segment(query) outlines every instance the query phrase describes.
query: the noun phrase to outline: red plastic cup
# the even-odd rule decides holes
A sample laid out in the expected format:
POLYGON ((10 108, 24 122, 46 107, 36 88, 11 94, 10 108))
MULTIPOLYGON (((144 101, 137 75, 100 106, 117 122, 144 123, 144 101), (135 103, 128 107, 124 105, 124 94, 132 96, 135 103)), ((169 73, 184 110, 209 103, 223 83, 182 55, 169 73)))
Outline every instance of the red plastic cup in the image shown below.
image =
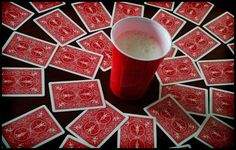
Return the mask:
POLYGON ((167 30, 162 26, 158 23, 150 19, 141 17, 129 17, 119 21, 112 27, 111 34, 111 39, 114 46, 112 50, 112 66, 110 80, 110 87, 113 93, 117 96, 123 99, 132 100, 139 99, 143 97, 150 83, 154 76, 158 66, 163 60, 166 54, 170 51, 172 42, 171 37, 167 30), (123 33, 127 32, 129 31, 139 31, 144 32, 153 37, 158 42, 160 47, 163 52, 163 54, 154 58, 150 59, 139 58, 128 54, 126 52, 119 48, 116 42, 117 38, 123 33))

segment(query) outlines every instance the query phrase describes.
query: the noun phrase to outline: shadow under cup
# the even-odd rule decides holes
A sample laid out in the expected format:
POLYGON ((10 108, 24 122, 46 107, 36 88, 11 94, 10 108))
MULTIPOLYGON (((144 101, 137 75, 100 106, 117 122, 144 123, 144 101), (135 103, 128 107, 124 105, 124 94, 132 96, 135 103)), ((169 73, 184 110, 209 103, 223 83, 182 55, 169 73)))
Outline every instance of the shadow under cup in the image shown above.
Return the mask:
POLYGON ((162 61, 165 56, 170 50, 172 43, 170 35, 166 29, 158 23, 154 21, 147 18, 139 17, 129 17, 119 21, 112 27, 111 34, 111 39, 113 43, 112 56, 112 66, 110 80, 110 87, 113 93, 117 96, 123 99, 132 100, 139 99, 143 97, 150 83, 154 76, 158 66, 162 61), (120 35, 131 31, 138 31, 143 32, 152 37, 156 40, 160 47, 162 51, 162 55, 157 55, 149 59, 145 58, 137 57, 130 55, 123 50, 119 48, 119 45, 117 45, 117 40, 120 35))

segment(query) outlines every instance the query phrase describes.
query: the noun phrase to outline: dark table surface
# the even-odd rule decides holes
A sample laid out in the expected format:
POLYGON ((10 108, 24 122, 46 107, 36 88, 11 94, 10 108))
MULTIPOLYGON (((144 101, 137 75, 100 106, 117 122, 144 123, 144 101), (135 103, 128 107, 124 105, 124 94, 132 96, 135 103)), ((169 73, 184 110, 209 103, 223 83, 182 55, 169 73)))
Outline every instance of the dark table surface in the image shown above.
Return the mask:
MULTIPOLYGON (((48 82, 59 81, 80 80, 84 80, 85 78, 53 68, 49 66, 45 69, 45 97, 1 97, 1 122, 3 123, 42 105, 46 105, 51 110, 48 82)), ((109 85, 110 70, 105 72, 99 70, 95 78, 101 81, 105 99, 122 111, 128 113, 146 115, 142 108, 155 101, 158 100, 159 92, 159 82, 156 77, 154 77, 144 98, 138 101, 126 101, 118 98, 112 94, 109 85)), ((33 22, 33 19, 42 15, 50 11, 38 14, 28 2, 27 0, 23 2, 15 2, 18 4, 34 12, 34 16, 18 29, 17 31, 52 43, 57 43, 51 38, 33 22)), ((200 26, 201 27, 209 21, 226 11, 233 13, 233 7, 230 1, 213 3, 216 4, 200 26)), ((223 59, 234 59, 235 57, 229 50, 226 44, 221 43, 221 45, 200 60, 223 59)), ((64 129, 75 117, 83 111, 75 111, 73 112, 66 112, 52 113, 64 129)), ((85 27, 73 9, 70 2, 66 2, 66 5, 59 7, 61 10, 86 31, 87 31, 85 27)), ((2 55, 0 60, 2 67, 35 67, 25 63, 2 55)), ((157 125, 157 148, 167 148, 175 145, 169 139, 157 125)), ((66 136, 69 132, 65 130, 66 133, 59 137, 41 146, 41 148, 58 148, 66 136)), ((2 26, 1 31, 1 41, 2 47, 13 32, 12 30, 2 26)), ((150 18, 160 9, 154 7, 148 6, 141 2, 137 3, 145 6, 145 10, 144 17, 150 18)), ((117 132, 101 147, 104 148, 117 148, 117 132)), ((184 27, 173 40, 173 41, 182 35, 194 28, 196 25, 188 21, 187 22, 184 27)), ((194 138, 185 143, 190 145, 195 149, 209 148, 194 138)), ((208 89, 203 80, 185 83, 187 85, 191 85, 208 89)), ((215 87, 218 88, 234 92, 235 86, 233 85, 228 85, 226 86, 219 86, 215 87)), ((113 2, 107 3, 103 2, 104 5, 112 16, 113 2)), ((201 124, 206 117, 191 115, 201 124)), ((234 120, 219 118, 222 120, 232 126, 234 126, 234 120)), ((104 30, 107 35, 110 35, 110 28, 104 30)), ((75 41, 69 44, 78 47, 79 47, 75 41)), ((175 9, 180 2, 175 2, 175 9)), ((179 50, 177 56, 183 55, 179 50)), ((229 43, 235 42, 233 40, 229 43)), ((87 35, 90 35, 89 31, 87 35)))

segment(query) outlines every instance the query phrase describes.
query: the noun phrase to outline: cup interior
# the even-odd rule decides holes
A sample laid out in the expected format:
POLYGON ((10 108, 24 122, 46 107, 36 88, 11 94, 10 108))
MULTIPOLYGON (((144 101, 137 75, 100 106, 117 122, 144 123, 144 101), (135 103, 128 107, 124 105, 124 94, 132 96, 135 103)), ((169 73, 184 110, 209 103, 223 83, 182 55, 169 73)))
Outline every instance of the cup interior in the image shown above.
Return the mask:
POLYGON ((137 60, 148 61, 156 60, 162 58, 170 51, 172 43, 171 37, 169 33, 163 26, 156 22, 150 19, 142 17, 128 17, 126 18, 121 20, 116 23, 115 24, 112 28, 111 33, 111 41, 112 39, 114 45, 120 52, 129 57, 137 60), (150 59, 146 59, 140 58, 130 55, 120 48, 116 41, 117 41, 117 38, 122 34, 130 31, 138 31, 143 32, 152 37, 158 42, 160 47, 162 51, 162 55, 157 55, 150 59))

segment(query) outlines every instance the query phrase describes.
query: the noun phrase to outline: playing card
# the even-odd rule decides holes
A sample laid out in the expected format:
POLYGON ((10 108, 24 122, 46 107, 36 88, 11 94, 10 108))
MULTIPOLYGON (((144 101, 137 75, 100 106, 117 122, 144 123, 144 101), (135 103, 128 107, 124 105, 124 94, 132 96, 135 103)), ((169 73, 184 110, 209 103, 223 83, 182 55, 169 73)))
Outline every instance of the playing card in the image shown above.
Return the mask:
POLYGON ((210 87, 210 102, 209 100, 210 108, 210 113, 214 115, 231 119, 234 119, 234 92, 231 92, 224 90, 210 87))
POLYGON ((174 45, 183 53, 187 55, 195 61, 199 60, 200 59, 209 53, 213 50, 220 45, 220 42, 215 39, 199 27, 195 27, 194 29, 183 35, 181 37, 174 41, 174 45))
POLYGON ((151 2, 144 2, 144 4, 155 7, 168 10, 171 11, 174 9, 174 3, 176 2, 153 2, 149 1, 151 2))
POLYGON ((113 44, 110 39, 104 31, 101 31, 94 33, 87 36, 76 41, 79 45, 81 47, 86 50, 90 51, 103 55, 103 59, 101 64, 100 67, 103 70, 101 71, 106 71, 110 69, 111 69, 112 57, 112 52, 113 44))
POLYGON ((13 30, 16 30, 21 26, 34 15, 34 13, 20 6, 15 3, 11 2, 2 2, 2 25, 3 25, 13 30))
POLYGON ((208 2, 181 2, 174 11, 174 13, 180 16, 193 23, 197 25, 200 25, 212 9, 215 6, 212 3, 208 2))
POLYGON ((203 27, 211 33, 225 44, 234 39, 234 17, 231 13, 227 12, 225 12, 211 21, 204 25, 203 27))
POLYGON ((81 140, 81 139, 73 137, 74 136, 68 135, 67 135, 65 139, 63 141, 59 148, 66 148, 64 149, 69 148, 95 148, 91 146, 81 140))
POLYGON ((94 109, 90 110, 86 110, 83 112, 70 123, 66 128, 69 132, 70 132, 75 136, 82 139, 84 142, 92 146, 99 148, 124 124, 127 121, 128 117, 108 102, 106 100, 106 108, 94 109))
POLYGON ((53 112, 75 111, 88 109, 103 108, 105 107, 105 103, 101 85, 99 78, 95 80, 86 80, 70 81, 50 82, 49 83, 49 88, 51 100, 51 104, 53 112))
POLYGON ((146 116, 133 114, 126 114, 129 118, 126 122, 126 123, 122 125, 120 129, 118 130, 117 143, 117 148, 156 148, 156 128, 155 121, 153 117, 146 116))
POLYGON ((41 106, 36 108, 22 115, 3 124, 2 125, 2 139, 7 148, 35 148, 40 146, 58 137, 63 134, 64 134, 64 131, 57 121, 44 104, 41 106))
POLYGON ((59 9, 56 9, 39 17, 34 19, 34 22, 45 32, 61 46, 62 46, 66 45, 75 40, 86 34, 86 32, 71 19, 59 9))
POLYGON ((3 67, 2 70, 2 96, 17 97, 35 97, 44 96, 45 94, 44 75, 44 69, 38 68, 19 68, 7 67, 3 67))
POLYGON ((179 103, 175 101, 175 100, 172 96, 168 95, 158 100, 148 106, 144 108, 144 110, 148 115, 156 118, 156 123, 159 127, 172 141, 176 146, 180 146, 181 145, 192 138, 199 127, 199 124, 187 113, 185 111, 179 103))
POLYGON ((223 59, 219 60, 210 60, 198 61, 197 63, 198 67, 202 73, 204 77, 203 76, 204 81, 207 86, 212 86, 229 85, 233 85, 234 83, 234 60, 232 59, 223 59))
POLYGON ((51 10, 55 8, 59 7, 66 4, 65 2, 29 2, 35 10, 39 13, 45 12, 46 11, 51 10))
POLYGON ((183 27, 186 23, 186 21, 168 12, 164 10, 160 9, 151 19, 161 24, 170 34, 170 35, 172 38, 173 39, 183 27))
POLYGON ((103 56, 92 52, 86 51, 83 50, 73 46, 67 45, 68 46, 59 47, 57 50, 50 63, 49 66, 68 72, 88 78, 93 79, 95 78, 97 72, 102 60, 103 56))
POLYGON ((230 43, 228 44, 227 45, 227 46, 234 55, 234 43, 230 43))
POLYGON ((171 58, 175 56, 177 52, 177 48, 173 46, 172 46, 169 52, 166 54, 164 59, 169 58, 171 58))
POLYGON ((211 148, 215 148, 219 149, 232 147, 234 144, 234 128, 233 128, 222 121, 213 116, 208 116, 204 121, 199 129, 195 138, 198 139, 198 140, 211 148))
POLYGON ((187 111, 192 114, 204 116, 208 113, 208 90, 203 88, 196 87, 182 84, 173 84, 175 85, 160 86, 159 91, 159 99, 169 94, 172 95, 179 104, 187 111))
POLYGON ((112 16, 112 25, 113 25, 118 21, 124 18, 131 16, 139 16, 143 17, 144 15, 144 7, 143 5, 133 4, 135 3, 123 2, 115 2, 114 4, 112 16))
POLYGON ((78 15, 88 31, 91 32, 96 31, 107 28, 111 27, 111 16, 107 10, 102 3, 103 2, 77 2, 71 4, 77 14, 78 15))
POLYGON ((17 32, 13 32, 12 34, 5 44, 2 49, 2 54, 11 58, 31 64, 36 66, 46 68, 48 65, 58 46, 58 45, 44 41, 40 39, 24 34, 17 32))
POLYGON ((156 75, 161 85, 168 85, 178 83, 184 83, 188 82, 201 80, 202 78, 196 66, 191 60, 189 57, 185 56, 180 56, 178 57, 170 58, 166 58, 159 66, 156 72, 156 75))

